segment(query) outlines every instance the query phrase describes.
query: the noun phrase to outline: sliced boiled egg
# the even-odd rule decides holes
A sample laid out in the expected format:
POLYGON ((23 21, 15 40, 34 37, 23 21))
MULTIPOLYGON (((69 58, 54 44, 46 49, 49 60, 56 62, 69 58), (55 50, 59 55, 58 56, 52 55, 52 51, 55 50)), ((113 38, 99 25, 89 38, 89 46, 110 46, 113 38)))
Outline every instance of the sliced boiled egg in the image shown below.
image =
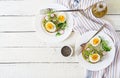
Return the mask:
POLYGON ((64 23, 66 20, 66 14, 64 13, 59 13, 57 17, 59 22, 62 23, 64 23))
POLYGON ((89 55, 89 59, 91 63, 92 61, 94 63, 99 61, 100 59, 100 55, 96 53, 95 54, 89 55))
POLYGON ((56 31, 56 27, 54 23, 50 22, 48 22, 45 24, 45 28, 48 32, 52 32, 51 33, 56 31))
POLYGON ((90 44, 92 44, 92 46, 96 46, 100 44, 101 40, 99 37, 95 37, 90 40, 90 44))

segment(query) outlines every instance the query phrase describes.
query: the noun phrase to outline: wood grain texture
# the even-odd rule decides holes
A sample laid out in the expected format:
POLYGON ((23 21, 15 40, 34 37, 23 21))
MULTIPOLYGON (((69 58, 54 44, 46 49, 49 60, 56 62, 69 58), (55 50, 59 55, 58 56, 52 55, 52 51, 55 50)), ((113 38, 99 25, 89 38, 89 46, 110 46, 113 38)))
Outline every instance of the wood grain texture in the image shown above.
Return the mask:
POLYGON ((29 16, 21 17, 23 16, 19 17, 0 17, 0 31, 35 31, 35 17, 33 16, 27 17, 29 16))
MULTIPOLYGON (((5 15, 22 15, 26 16, 30 15, 34 15, 39 12, 40 8, 42 8, 42 6, 46 5, 46 0, 42 0, 42 2, 39 0, 12 0, 14 1, 10 0, 12 1, 6 0, 2 0, 4 1, 0 1, 0 16, 5 15)), ((57 1, 53 0, 51 1, 47 1, 47 3, 51 4, 49 3, 54 3, 57 1)))
POLYGON ((74 63, 74 62, 78 62, 78 61, 75 56, 75 53, 72 57, 66 58, 68 57, 63 57, 61 54, 61 49, 59 48, 4 48, 0 49, 1 52, 0 53, 1 56, 0 59, 1 64, 3 63, 4 65, 6 61, 7 62, 15 63, 15 62, 19 64, 20 63, 22 63, 27 62, 28 64, 31 63, 38 63, 36 62, 45 63, 52 63, 50 62, 54 63, 58 63, 62 62, 60 63, 67 62, 65 63, 69 62, 74 63))
POLYGON ((18 64, 4 65, 0 65, 0 77, 3 78, 85 78, 84 76, 85 72, 86 72, 84 68, 82 68, 80 64, 77 64, 71 63, 72 64, 68 63, 58 64, 60 63, 56 64, 18 64))
POLYGON ((120 30, 120 15, 116 15, 118 14, 114 15, 107 15, 103 18, 106 19, 108 21, 114 26, 115 30, 120 30))
POLYGON ((107 2, 108 10, 108 14, 120 14, 120 1, 118 0, 104 0, 107 2))
MULTIPOLYGON (((37 26, 36 21, 36 16, 29 16, 31 17, 26 16, 24 17, 0 17, 0 22, 1 20, 0 25, 0 33, 4 32, 5 31, 12 31, 10 32, 14 31, 12 32, 17 31, 36 31, 36 24, 37 26)), ((104 18, 110 22, 112 23, 110 24, 113 24, 116 30, 120 30, 120 22, 119 24, 120 18, 119 20, 120 16, 120 15, 106 15, 104 18)))
POLYGON ((75 39, 77 35, 78 37, 77 33, 72 33, 70 37, 63 42, 58 44, 57 43, 55 44, 48 44, 46 43, 41 41, 36 35, 36 33, 27 33, 29 34, 21 33, 1 33, 0 36, 1 34, 0 42, 1 46, 0 44, 0 53, 1 57, 0 58, 0 62, 76 62, 75 53, 74 51, 73 57, 69 58, 66 58, 62 56, 60 50, 61 52, 61 47, 64 45, 71 45, 73 48, 74 50, 75 41, 76 43, 75 39))
POLYGON ((19 46, 17 47, 22 46, 23 47, 28 46, 28 48, 33 46, 34 47, 38 47, 36 46, 41 47, 52 47, 53 46, 53 47, 57 46, 55 47, 61 47, 59 46, 67 44, 74 45, 75 44, 76 36, 78 36, 79 33, 73 33, 75 32, 71 33, 72 34, 68 37, 69 38, 63 41, 64 42, 51 44, 50 45, 53 45, 51 46, 48 45, 50 44, 48 44, 45 42, 41 41, 38 34, 37 35, 35 31, 34 33, 0 33, 1 38, 0 39, 0 45, 1 43, 0 47, 3 48, 6 46, 19 46))

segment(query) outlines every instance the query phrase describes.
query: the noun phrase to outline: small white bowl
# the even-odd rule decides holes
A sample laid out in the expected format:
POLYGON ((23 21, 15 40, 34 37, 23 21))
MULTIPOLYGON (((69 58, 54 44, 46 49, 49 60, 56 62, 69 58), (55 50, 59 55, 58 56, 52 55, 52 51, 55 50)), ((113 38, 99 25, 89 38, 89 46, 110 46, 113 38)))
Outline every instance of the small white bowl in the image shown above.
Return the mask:
MULTIPOLYGON (((71 57, 73 54, 73 48, 69 45, 65 45, 61 47, 61 55, 65 57, 71 57), (62 48, 69 48, 70 52, 71 50, 70 54, 63 54, 62 50, 64 49, 62 48)), ((67 51, 68 51, 68 50, 67 49, 67 51)))

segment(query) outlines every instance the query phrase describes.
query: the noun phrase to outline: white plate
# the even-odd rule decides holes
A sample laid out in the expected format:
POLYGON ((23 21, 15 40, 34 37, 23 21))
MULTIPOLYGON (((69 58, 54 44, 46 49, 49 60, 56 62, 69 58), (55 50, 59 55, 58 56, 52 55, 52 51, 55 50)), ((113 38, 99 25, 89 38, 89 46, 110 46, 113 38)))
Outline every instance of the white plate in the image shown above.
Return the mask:
MULTIPOLYGON (((49 43, 53 43, 60 42, 64 40, 71 34, 73 26, 73 20, 71 14, 71 13, 66 12, 67 18, 67 28, 65 29, 65 33, 60 36, 56 36, 54 33, 54 35, 50 35, 50 32, 48 35, 47 31, 46 33, 42 26, 42 21, 41 23, 43 16, 41 15, 40 14, 39 12, 36 17, 37 18, 36 21, 36 27, 38 34, 38 35, 42 41, 49 43)), ((42 6, 45 7, 40 9, 53 8, 57 10, 61 10, 59 9, 64 10, 62 9, 67 10, 67 8, 59 4, 51 4, 53 5, 42 6)))
POLYGON ((80 35, 76 41, 75 49, 75 53, 76 51, 78 55, 79 54, 77 57, 77 59, 81 65, 85 68, 89 70, 95 71, 100 70, 104 68, 105 68, 110 65, 114 58, 115 54, 115 48, 114 43, 110 37, 106 34, 101 32, 97 35, 95 36, 101 36, 102 37, 109 42, 109 44, 112 48, 110 52, 107 53, 107 55, 103 56, 102 60, 97 63, 93 64, 92 64, 88 62, 83 58, 82 53, 80 53, 81 48, 80 45, 90 39, 96 32, 97 31, 91 31, 84 33, 81 37, 80 35))

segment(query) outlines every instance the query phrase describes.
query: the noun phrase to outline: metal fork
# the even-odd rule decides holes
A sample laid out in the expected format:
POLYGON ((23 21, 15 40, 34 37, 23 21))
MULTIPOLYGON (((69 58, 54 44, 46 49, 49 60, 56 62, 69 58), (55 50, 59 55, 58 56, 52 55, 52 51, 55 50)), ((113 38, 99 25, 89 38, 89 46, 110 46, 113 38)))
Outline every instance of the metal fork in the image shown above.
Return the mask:
POLYGON ((94 37, 102 30, 103 30, 103 28, 107 25, 104 24, 92 37, 86 42, 81 44, 80 46, 83 47, 85 47, 88 42, 94 37))
POLYGON ((80 9, 68 10, 54 10, 51 8, 46 8, 48 9, 44 9, 40 10, 40 14, 47 14, 49 12, 55 13, 56 12, 78 12, 83 10, 84 9, 80 9))
MULTIPOLYGON (((42 9, 40 10, 40 14, 47 14, 48 12, 50 12, 50 11, 54 13, 54 12, 80 12, 80 13, 83 13, 83 11, 85 11, 94 6, 95 4, 92 5, 88 7, 86 9, 77 9, 80 2, 80 0, 71 0, 69 3, 71 9, 70 10, 54 10, 51 8, 42 9), (72 8, 74 8, 73 10, 72 8), (71 2, 71 1, 73 1, 71 2)), ((100 2, 97 2, 96 4, 100 2)), ((101 2, 101 1, 100 1, 101 2)))

